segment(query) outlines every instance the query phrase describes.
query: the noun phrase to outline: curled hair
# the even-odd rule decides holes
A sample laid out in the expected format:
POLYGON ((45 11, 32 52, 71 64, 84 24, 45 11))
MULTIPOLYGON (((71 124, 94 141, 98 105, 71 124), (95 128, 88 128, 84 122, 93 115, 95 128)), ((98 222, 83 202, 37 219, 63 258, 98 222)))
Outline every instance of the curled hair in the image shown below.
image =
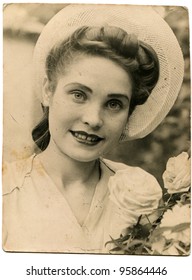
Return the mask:
MULTIPOLYGON (((49 80, 50 90, 54 92, 57 84, 57 80, 60 75, 64 74, 67 67, 73 59, 75 54, 85 54, 104 57, 109 59, 115 62, 119 65, 131 76, 133 84, 133 90, 130 105, 129 115, 133 112, 135 106, 143 104, 147 99, 158 81, 159 73, 159 65, 157 56, 154 50, 147 44, 138 40, 134 34, 129 34, 120 28, 111 26, 99 27, 88 27, 84 26, 76 30, 68 39, 61 42, 52 48, 47 57, 45 67, 48 80, 49 80)), ((48 123, 48 111, 42 121, 36 126, 32 132, 33 139, 41 150, 45 150, 49 142, 50 137, 48 123), (45 137, 46 135, 46 145, 45 142, 45 137)))

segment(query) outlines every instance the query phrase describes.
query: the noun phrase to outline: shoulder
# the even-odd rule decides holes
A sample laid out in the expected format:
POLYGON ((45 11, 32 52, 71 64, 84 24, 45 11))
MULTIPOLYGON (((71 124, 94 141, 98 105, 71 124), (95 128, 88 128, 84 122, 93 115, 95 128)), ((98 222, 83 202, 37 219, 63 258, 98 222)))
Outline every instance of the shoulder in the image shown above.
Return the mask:
POLYGON ((2 167, 2 181, 3 189, 2 191, 3 195, 9 194, 10 193, 16 188, 21 188, 25 177, 30 171, 32 168, 32 163, 35 155, 32 155, 31 157, 24 159, 12 162, 3 162, 2 167))

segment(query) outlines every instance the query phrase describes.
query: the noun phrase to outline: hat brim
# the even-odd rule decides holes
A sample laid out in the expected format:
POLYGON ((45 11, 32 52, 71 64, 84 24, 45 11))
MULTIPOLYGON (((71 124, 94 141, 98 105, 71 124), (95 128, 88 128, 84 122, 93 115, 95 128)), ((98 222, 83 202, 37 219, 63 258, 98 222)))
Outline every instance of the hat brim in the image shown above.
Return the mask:
POLYGON ((160 66, 160 74, 158 82, 146 102, 142 105, 138 105, 130 116, 121 141, 125 141, 144 137, 156 128, 166 116, 174 104, 182 84, 184 72, 184 62, 182 52, 177 40, 171 29, 161 16, 151 7, 147 6, 117 5, 98 5, 78 4, 76 5, 69 5, 56 14, 48 23, 43 30, 37 42, 34 52, 34 87, 35 93, 41 97, 43 81, 45 74, 45 61, 48 53, 54 44, 65 39, 77 29, 82 26, 101 26, 108 25, 120 27, 128 33, 133 33, 142 41, 150 45, 155 51, 158 57, 160 66))

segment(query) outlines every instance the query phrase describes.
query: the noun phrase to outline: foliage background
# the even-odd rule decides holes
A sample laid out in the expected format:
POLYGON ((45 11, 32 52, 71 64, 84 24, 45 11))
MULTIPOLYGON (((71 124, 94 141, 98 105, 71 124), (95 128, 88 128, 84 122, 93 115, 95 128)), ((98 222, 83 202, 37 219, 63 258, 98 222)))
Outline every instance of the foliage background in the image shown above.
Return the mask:
MULTIPOLYGON (((3 156, 5 160, 11 161, 28 155, 33 152, 34 148, 30 133, 34 124, 38 122, 41 114, 41 110, 39 102, 33 94, 31 77, 33 48, 43 27, 48 21, 55 14, 67 4, 42 4, 8 4, 4 6, 4 76, 4 130, 3 156)), ((190 64, 189 41, 189 25, 188 12, 185 7, 163 6, 154 7, 160 12, 173 30, 179 41, 185 60, 185 72, 184 81, 178 98, 174 106, 163 122, 158 127, 155 131, 145 138, 121 144, 119 147, 113 150, 108 154, 108 158, 116 161, 120 161, 133 166, 138 166, 153 174, 162 184, 162 174, 165 169, 166 163, 169 157, 178 155, 181 151, 188 151, 190 147, 190 64)))

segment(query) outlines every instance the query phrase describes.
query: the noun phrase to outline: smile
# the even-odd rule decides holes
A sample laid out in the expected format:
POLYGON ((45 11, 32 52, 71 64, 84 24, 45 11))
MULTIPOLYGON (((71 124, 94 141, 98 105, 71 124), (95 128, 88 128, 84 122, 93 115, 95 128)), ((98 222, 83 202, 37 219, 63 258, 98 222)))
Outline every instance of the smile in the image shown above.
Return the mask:
POLYGON ((75 138, 80 142, 84 144, 92 145, 96 145, 97 144, 102 140, 105 139, 93 134, 89 134, 83 131, 70 131, 75 138))

